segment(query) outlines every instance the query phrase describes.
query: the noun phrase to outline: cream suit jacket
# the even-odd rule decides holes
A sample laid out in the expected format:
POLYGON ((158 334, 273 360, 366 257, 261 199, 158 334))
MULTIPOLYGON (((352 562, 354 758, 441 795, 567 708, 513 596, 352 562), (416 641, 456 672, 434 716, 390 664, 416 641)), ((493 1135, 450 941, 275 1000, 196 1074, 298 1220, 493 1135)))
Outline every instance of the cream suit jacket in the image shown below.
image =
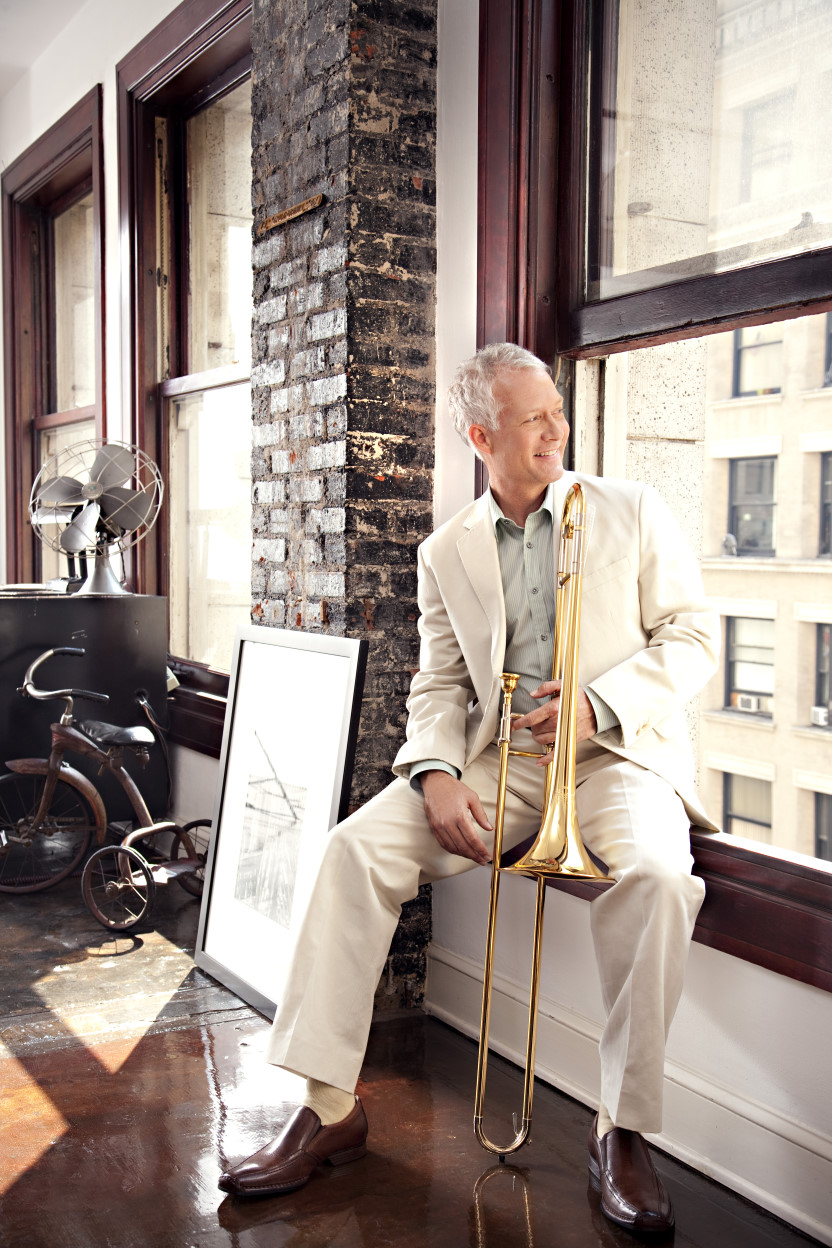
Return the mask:
MULTIPOLYGON (((715 831, 694 790, 694 764, 683 707, 716 671, 719 649, 719 617, 707 607, 698 565, 671 512, 652 487, 634 482, 567 473, 554 486, 557 517, 571 481, 578 480, 595 510, 584 572, 579 667, 580 685, 590 685, 616 713, 621 725, 596 736, 596 742, 669 780, 683 801, 693 824, 715 831)), ((433 533, 419 548, 420 663, 408 700, 407 739, 394 761, 394 773, 407 778, 412 762, 439 758, 463 771, 495 736, 499 718, 500 685, 506 642, 505 612, 496 539, 485 496, 481 497, 433 533)))

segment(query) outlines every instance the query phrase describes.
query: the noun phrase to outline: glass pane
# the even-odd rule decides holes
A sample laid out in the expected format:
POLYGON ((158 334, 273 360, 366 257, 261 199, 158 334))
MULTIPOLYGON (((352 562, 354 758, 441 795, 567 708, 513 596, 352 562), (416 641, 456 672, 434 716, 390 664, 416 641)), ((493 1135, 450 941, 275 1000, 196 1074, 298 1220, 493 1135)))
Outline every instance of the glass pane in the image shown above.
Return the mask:
POLYGON ((251 361, 252 270, 251 265, 251 81, 246 82, 187 122, 187 152, 189 231, 188 373, 223 366, 251 361))
MULTIPOLYGON (((832 445, 832 390, 822 388, 827 328, 825 314, 784 321, 770 330, 782 339, 782 394, 750 400, 731 396, 736 340, 732 331, 610 356, 604 368, 604 427, 599 454, 604 474, 649 482, 663 495, 700 558, 705 590, 727 624, 719 667, 689 711, 698 769, 698 789, 710 817, 736 834, 767 839, 785 851, 815 855, 815 830, 807 777, 820 789, 832 784, 832 730, 820 731, 818 708, 823 705, 822 640, 832 598, 832 559, 818 557, 824 474, 832 445), (725 806, 724 775, 731 770, 756 772, 771 768, 770 833, 753 824, 764 813, 744 800, 733 812, 725 806), (738 559, 736 543, 725 540, 736 515, 744 518, 737 537, 761 542, 738 559), (765 560, 746 557, 770 542, 776 508, 776 548, 765 560), (779 446, 778 455, 753 454, 755 447, 779 446)), ((582 412, 576 411, 580 447, 582 412)), ((587 382, 597 366, 585 365, 587 382)), ((589 461, 577 465, 593 472, 589 461)))
MULTIPOLYGON (((42 431, 38 436, 38 471, 49 458, 78 442, 96 438, 95 418, 79 421, 42 431)), ((40 578, 43 582, 68 576, 72 566, 65 555, 54 551, 42 544, 40 553, 41 563, 41 571, 40 578)))
POLYGON ((827 246, 832 242, 832 76, 827 51, 832 41, 832 8, 829 4, 727 0, 698 5, 678 0, 614 0, 603 7, 606 27, 596 64, 604 66, 594 94, 599 115, 592 129, 601 136, 590 166, 588 299, 601 299, 699 275, 730 270, 827 246))
POLYGON ((170 530, 170 650, 177 656, 206 662, 227 672, 230 668, 233 641, 237 626, 250 622, 251 594, 251 403, 249 383, 195 393, 168 401, 170 463, 167 502, 170 530))
POLYGON ((758 327, 740 331, 738 338, 738 365, 737 394, 744 395, 778 393, 781 388, 781 350, 782 344, 779 334, 779 326, 758 327))
POLYGON ((93 200, 91 193, 54 218, 53 222, 55 302, 55 326, 54 411, 65 411, 95 404, 94 245, 93 218, 93 200))
POLYGON ((741 507, 733 509, 732 531, 736 539, 739 550, 747 554, 770 552, 774 549, 773 526, 773 508, 769 506, 757 506, 745 504, 741 507))
POLYGON ((750 820, 755 820, 765 824, 771 824, 771 782, 739 775, 730 775, 729 780, 729 810, 732 815, 750 820))

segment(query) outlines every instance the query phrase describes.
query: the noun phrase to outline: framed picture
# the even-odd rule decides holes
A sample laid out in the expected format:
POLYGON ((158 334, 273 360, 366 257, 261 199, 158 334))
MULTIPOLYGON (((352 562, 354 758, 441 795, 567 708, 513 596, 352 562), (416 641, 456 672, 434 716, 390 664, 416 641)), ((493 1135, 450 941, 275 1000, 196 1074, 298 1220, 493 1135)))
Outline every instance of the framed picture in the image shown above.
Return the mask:
POLYGON ((195 963, 263 1014, 272 1017, 281 994, 284 971, 331 828, 346 814, 366 661, 367 642, 256 626, 241 627, 236 636, 213 822, 214 832, 208 861, 195 952, 195 963))

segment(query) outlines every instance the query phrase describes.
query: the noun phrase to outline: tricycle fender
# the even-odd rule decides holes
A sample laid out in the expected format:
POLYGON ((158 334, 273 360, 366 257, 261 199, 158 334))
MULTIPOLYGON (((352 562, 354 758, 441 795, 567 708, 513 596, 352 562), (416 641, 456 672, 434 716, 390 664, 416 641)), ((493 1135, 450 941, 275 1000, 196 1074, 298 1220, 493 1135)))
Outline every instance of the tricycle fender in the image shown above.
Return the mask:
MULTIPOLYGON (((58 773, 59 777, 78 790, 91 806, 96 820, 96 842, 101 845, 106 837, 107 823, 106 810, 99 792, 89 779, 76 769, 63 762, 58 773)), ((20 774, 37 775, 46 775, 49 769, 48 760, 35 758, 6 760, 6 765, 10 771, 20 774)))

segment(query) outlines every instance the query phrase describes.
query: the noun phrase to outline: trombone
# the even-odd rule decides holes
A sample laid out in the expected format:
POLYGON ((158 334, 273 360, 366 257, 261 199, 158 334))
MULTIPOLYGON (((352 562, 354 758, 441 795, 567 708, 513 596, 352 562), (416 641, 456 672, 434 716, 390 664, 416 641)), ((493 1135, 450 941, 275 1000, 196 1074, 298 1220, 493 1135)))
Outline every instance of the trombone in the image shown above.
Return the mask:
POLYGON ((506 672, 500 677, 503 699, 499 735, 499 771, 475 1100, 474 1129, 478 1142, 502 1160, 526 1143, 531 1124, 545 887, 548 878, 603 880, 609 878, 591 860, 581 839, 576 816, 575 785, 577 737, 578 660, 583 566, 586 546, 585 492, 577 482, 571 486, 562 512, 556 586, 555 623, 552 680, 561 680, 559 718, 546 772, 541 825, 535 841, 523 857, 510 866, 500 866, 509 756, 540 757, 539 753, 511 748, 511 701, 519 676, 506 672), (536 880, 536 903, 521 1127, 518 1131, 514 1115, 515 1138, 507 1145, 495 1145, 484 1133, 482 1122, 487 1070, 494 950, 500 879, 501 873, 521 874, 536 880))

